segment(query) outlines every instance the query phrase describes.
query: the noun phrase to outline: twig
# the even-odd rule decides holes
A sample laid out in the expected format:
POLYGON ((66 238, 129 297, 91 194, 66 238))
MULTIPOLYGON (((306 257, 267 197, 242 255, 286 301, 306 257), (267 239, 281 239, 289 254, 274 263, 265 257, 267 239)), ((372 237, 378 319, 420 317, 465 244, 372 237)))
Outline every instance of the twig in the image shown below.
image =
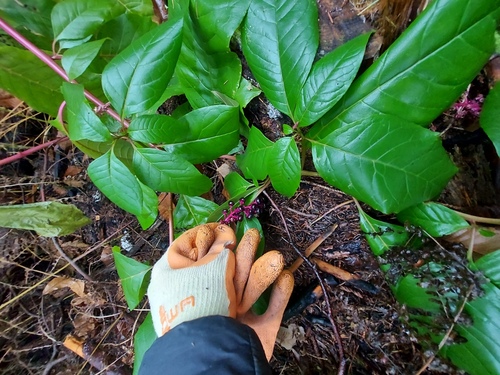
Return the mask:
POLYGON ((464 213, 454 210, 453 211, 466 220, 473 223, 482 223, 489 224, 500 225, 500 219, 498 218, 489 218, 476 216, 464 213))
POLYGON ((168 215, 169 221, 168 226, 169 224, 169 245, 171 245, 174 240, 174 223, 172 201, 173 198, 172 193, 168 193, 168 197, 167 197, 170 207, 168 215))
POLYGON ((263 191, 263 192, 269 200, 271 204, 276 210, 280 216, 284 226, 286 232, 289 240, 285 240, 294 250, 301 259, 303 263, 304 262, 312 269, 321 287, 324 297, 325 303, 327 308, 327 312, 328 318, 332 326, 334 337, 337 344, 338 349, 339 361, 339 367, 337 373, 339 375, 343 375, 345 371, 346 361, 344 355, 344 351, 341 339, 338 328, 333 318, 333 314, 327 291, 323 281, 317 270, 316 266, 305 256, 302 253, 293 243, 289 230, 283 215, 281 211, 267 193, 268 192, 263 191))
POLYGON ((94 280, 76 264, 70 257, 66 255, 64 251, 60 245, 56 237, 52 237, 52 242, 53 240, 54 245, 60 254, 77 272, 89 282, 93 282, 94 280))
POLYGON ((435 358, 437 354, 442 348, 450 336, 465 306, 472 291, 472 284, 468 290, 463 302, 454 318, 452 323, 443 338, 440 342, 438 346, 438 350, 431 356, 417 372, 415 375, 419 375, 425 371, 435 358))
POLYGON ((354 202, 355 201, 351 199, 335 206, 320 216, 310 223, 308 224, 312 225, 324 218, 325 216, 338 209, 346 205, 350 204, 354 202))
POLYGON ((6 165, 39 151, 43 149, 51 146, 55 144, 63 141, 68 140, 68 137, 61 137, 53 140, 36 146, 24 151, 22 151, 6 158, 0 160, 0 166, 6 165))

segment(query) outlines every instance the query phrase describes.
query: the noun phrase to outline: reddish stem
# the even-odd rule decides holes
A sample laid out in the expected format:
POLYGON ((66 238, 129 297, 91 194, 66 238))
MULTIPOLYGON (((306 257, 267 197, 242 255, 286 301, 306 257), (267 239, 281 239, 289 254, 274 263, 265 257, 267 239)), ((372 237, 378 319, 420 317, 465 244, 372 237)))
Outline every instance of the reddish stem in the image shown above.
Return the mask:
POLYGON ((17 153, 9 157, 0 160, 0 166, 6 165, 13 162, 17 160, 19 160, 29 155, 51 146, 55 144, 69 139, 66 136, 64 137, 57 138, 55 139, 50 141, 31 148, 27 150, 17 153))

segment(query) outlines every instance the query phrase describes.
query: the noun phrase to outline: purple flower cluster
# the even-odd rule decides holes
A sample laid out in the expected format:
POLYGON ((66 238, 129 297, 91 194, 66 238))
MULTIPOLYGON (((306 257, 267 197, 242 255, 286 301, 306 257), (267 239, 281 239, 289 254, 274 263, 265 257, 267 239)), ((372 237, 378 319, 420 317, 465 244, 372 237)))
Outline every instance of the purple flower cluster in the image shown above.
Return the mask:
POLYGON ((219 223, 228 225, 232 223, 235 223, 243 220, 245 217, 249 219, 258 216, 262 211, 263 205, 259 199, 256 199, 248 205, 245 205, 245 199, 240 199, 236 208, 234 202, 230 201, 229 203, 229 210, 223 210, 223 219, 221 219, 219 223))
POLYGON ((452 108, 455 113, 455 118, 462 119, 469 115, 475 118, 479 117, 482 108, 482 104, 484 100, 483 94, 479 94, 473 99, 469 99, 465 94, 458 102, 454 104, 452 108))

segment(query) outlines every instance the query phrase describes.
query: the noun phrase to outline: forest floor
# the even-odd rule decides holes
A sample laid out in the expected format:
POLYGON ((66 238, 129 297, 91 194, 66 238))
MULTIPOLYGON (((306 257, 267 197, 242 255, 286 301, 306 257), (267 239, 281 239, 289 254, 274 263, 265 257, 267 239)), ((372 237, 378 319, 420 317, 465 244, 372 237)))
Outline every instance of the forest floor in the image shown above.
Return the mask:
MULTIPOLYGON (((0 204, 17 204, 53 200, 74 204, 91 219, 92 223, 72 234, 54 239, 37 236, 34 232, 0 228, 0 374, 130 374, 133 361, 133 334, 146 315, 148 307, 146 300, 133 312, 127 309, 111 253, 112 246, 119 245, 126 255, 153 264, 169 246, 168 223, 161 218, 147 231, 142 230, 134 217, 113 205, 92 184, 86 172, 90 160, 70 143, 62 143, 5 166, 0 172, 0 204), (92 354, 90 364, 65 348, 62 343, 69 334, 81 339, 92 354), (75 272, 74 263, 84 272, 75 272)), ((425 374, 460 374, 453 365, 437 358, 428 365, 427 360, 432 353, 413 334, 407 322, 407 310, 397 303, 375 256, 371 252, 360 229, 358 211, 352 198, 333 188, 317 177, 303 177, 298 192, 289 200, 268 188, 263 198, 265 209, 260 218, 265 235, 266 249, 278 249, 284 253, 288 267, 298 257, 291 244, 302 252, 320 238, 325 238, 312 255, 353 275, 356 280, 346 281, 319 273, 326 287, 326 296, 313 297, 319 283, 315 271, 304 263, 295 273, 296 287, 280 333, 271 364, 277 374, 336 374, 340 357, 347 359, 346 374, 415 374, 420 370, 425 374), (333 318, 341 340, 339 346, 329 316, 333 318)), ((477 120, 467 116, 459 120, 447 113, 432 124, 434 130, 442 132, 445 146, 460 170, 438 200, 464 212, 496 217, 500 214, 498 159, 491 144, 477 125, 477 120)), ((1 157, 42 143, 55 137, 55 130, 47 130, 45 117, 19 104, 13 109, 0 109, 0 131, 1 157)), ((326 50, 370 28, 370 17, 362 17, 349 1, 318 1, 326 27, 333 15, 339 28, 322 31, 322 45, 326 50)), ((270 115, 265 102, 257 97, 247 108, 247 117, 271 139, 287 119, 270 115)), ((204 167, 215 183, 210 197, 220 204, 222 186, 216 170, 226 161, 218 160, 204 167)), ((489 76, 482 74, 471 87, 469 96, 487 93, 489 76)), ((452 253, 466 264, 465 249, 442 241, 440 248, 452 253)), ((395 257, 404 255, 406 249, 399 249, 395 257)), ((380 215, 363 206, 373 216, 380 215)), ((419 231, 409 228, 416 237, 419 231)), ((390 221, 391 217, 378 217, 390 221)))

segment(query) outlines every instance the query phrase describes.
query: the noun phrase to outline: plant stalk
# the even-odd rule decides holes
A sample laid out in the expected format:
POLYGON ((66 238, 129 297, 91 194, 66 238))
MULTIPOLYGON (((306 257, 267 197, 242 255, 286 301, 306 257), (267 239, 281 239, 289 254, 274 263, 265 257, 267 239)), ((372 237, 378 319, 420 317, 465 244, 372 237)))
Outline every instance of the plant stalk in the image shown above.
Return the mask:
POLYGON ((15 154, 9 157, 0 160, 0 166, 6 165, 18 160, 19 160, 29 155, 63 141, 68 140, 68 137, 64 136, 65 137, 60 137, 55 139, 36 146, 24 151, 15 154))

